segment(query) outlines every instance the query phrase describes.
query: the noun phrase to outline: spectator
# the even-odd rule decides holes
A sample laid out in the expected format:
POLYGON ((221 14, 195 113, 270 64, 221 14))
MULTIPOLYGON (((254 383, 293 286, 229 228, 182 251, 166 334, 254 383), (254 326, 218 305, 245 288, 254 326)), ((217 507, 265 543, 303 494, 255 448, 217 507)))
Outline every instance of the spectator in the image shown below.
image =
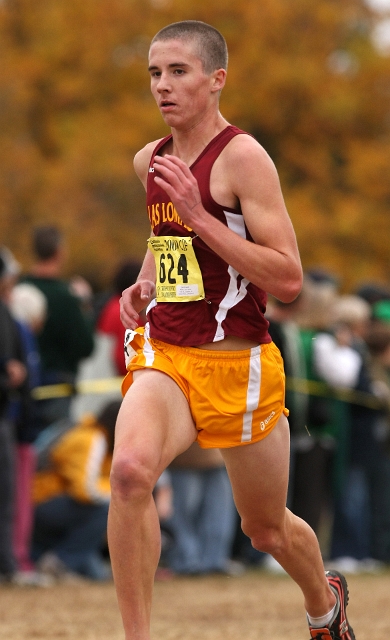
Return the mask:
POLYGON ((367 301, 356 295, 343 295, 333 304, 332 313, 334 322, 332 335, 321 337, 318 342, 318 353, 321 352, 321 370, 328 383, 335 388, 349 389, 353 392, 349 401, 347 394, 345 404, 346 412, 344 428, 338 443, 343 458, 336 495, 333 527, 331 539, 331 551, 332 565, 350 572, 364 566, 368 567, 372 564, 370 536, 371 526, 370 467, 376 456, 375 429, 376 412, 364 402, 360 402, 361 394, 372 394, 372 384, 367 347, 364 340, 371 314, 371 307, 367 301))
POLYGON ((27 370, 27 397, 23 397, 23 402, 13 402, 13 410, 14 420, 17 427, 15 503, 13 539, 14 552, 18 568, 18 584, 46 586, 46 581, 34 569, 31 559, 31 539, 33 515, 32 494, 32 487, 36 461, 34 442, 39 432, 40 428, 36 404, 32 399, 30 391, 40 385, 40 359, 36 335, 42 328, 46 315, 47 303, 44 294, 31 284, 17 284, 12 290, 9 303, 12 314, 18 324, 27 370))
POLYGON ((113 345, 112 360, 117 373, 124 376, 127 372, 124 357, 124 336, 125 330, 120 318, 120 299, 123 290, 133 284, 136 280, 140 269, 140 265, 133 261, 124 261, 119 266, 113 278, 113 293, 102 309, 99 315, 96 328, 98 333, 106 334, 112 336, 114 341, 113 345))
POLYGON ((171 522, 173 541, 170 551, 170 567, 175 573, 184 574, 233 573, 239 564, 230 561, 231 550, 235 531, 236 512, 229 481, 222 457, 218 449, 202 449, 195 442, 188 450, 176 458, 169 467, 173 492, 173 516, 171 522))
POLYGON ((105 545, 108 509, 110 498, 109 478, 114 440, 115 421, 120 407, 119 400, 107 404, 96 418, 87 414, 79 423, 67 430, 50 444, 48 449, 39 450, 38 467, 34 485, 35 515, 33 542, 33 556, 41 571, 54 577, 61 578, 70 572, 82 575, 94 580, 107 580, 112 575, 103 558, 102 551, 105 545))
POLYGON ((363 284, 358 287, 356 291, 356 295, 365 300, 372 306, 379 302, 383 300, 390 301, 390 288, 387 286, 380 283, 374 282, 369 282, 363 284))
MULTIPOLYGON (((70 285, 60 278, 65 258, 65 247, 61 232, 55 226, 41 226, 34 229, 33 238, 33 251, 36 260, 29 274, 22 279, 26 282, 32 284, 42 291, 47 299, 47 318, 42 331, 38 337, 42 366, 42 385, 49 385, 67 383, 72 390, 80 361, 91 354, 94 346, 92 324, 82 312, 80 300, 71 290, 70 285)), ((41 401, 41 423, 46 426, 63 417, 69 416, 71 401, 70 395, 41 401)), ((77 291, 81 290, 79 285, 77 291)))
POLYGON ((320 538, 323 552, 324 553, 323 541, 320 534, 322 526, 327 519, 332 498, 330 481, 336 443, 336 426, 334 401, 329 396, 329 390, 315 365, 315 346, 318 335, 328 331, 331 322, 330 307, 337 295, 336 284, 328 278, 316 272, 314 276, 306 276, 303 287, 302 304, 296 316, 296 321, 299 325, 304 358, 303 370, 305 368, 308 381, 307 386, 309 393, 307 412, 306 428, 294 437, 294 467, 293 482, 290 491, 290 503, 292 511, 308 523, 320 538))
MULTIPOLYGON (((370 493, 371 501, 371 554, 374 559, 390 565, 390 323, 390 313, 385 322, 374 322, 370 328, 367 337, 367 343, 371 357, 370 367, 373 391, 379 402, 374 431, 376 443, 376 449, 374 458, 371 462, 370 471, 371 489, 370 493)), ((388 311, 390 311, 390 301, 387 301, 388 311)))
POLYGON ((9 311, 7 304, 10 287, 10 282, 14 280, 15 274, 13 261, 9 259, 9 252, 3 248, 0 252, 0 582, 10 582, 14 580, 17 568, 12 545, 12 538, 14 499, 14 485, 15 477, 14 458, 16 442, 13 425, 8 415, 12 393, 18 390, 24 382, 26 377, 26 370, 22 358, 20 339, 16 325, 9 311))

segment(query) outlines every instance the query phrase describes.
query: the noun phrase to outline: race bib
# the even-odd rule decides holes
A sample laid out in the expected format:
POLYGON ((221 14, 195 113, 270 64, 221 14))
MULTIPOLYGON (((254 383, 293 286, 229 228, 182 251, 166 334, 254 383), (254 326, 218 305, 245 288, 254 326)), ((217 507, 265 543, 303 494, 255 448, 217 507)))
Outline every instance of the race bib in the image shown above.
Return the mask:
POLYGON ((200 300, 205 298, 202 274, 194 250, 191 237, 165 236, 148 238, 148 247, 153 253, 156 266, 156 302, 184 302, 200 300))

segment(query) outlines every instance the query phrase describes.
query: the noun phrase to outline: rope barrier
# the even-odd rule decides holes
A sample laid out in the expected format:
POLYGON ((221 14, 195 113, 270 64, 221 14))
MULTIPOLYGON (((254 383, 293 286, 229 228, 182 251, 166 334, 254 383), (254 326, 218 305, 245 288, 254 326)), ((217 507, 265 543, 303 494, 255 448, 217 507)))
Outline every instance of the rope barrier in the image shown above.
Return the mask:
POLYGON ((375 409, 383 409, 383 401, 379 398, 369 393, 346 388, 331 388, 325 382, 294 378, 286 378, 286 389, 292 391, 314 396, 336 399, 368 408, 375 409))
POLYGON ((34 400, 43 400, 50 399, 78 394, 82 395, 91 394, 95 394, 110 393, 120 391, 123 378, 121 377, 113 377, 115 378, 82 380, 73 385, 68 383, 64 383, 52 385, 47 385, 34 388, 31 393, 34 400))
MULTIPOLYGON (((292 391, 309 395, 335 399, 365 407, 378 410, 383 408, 383 402, 378 398, 371 394, 350 389, 342 388, 331 388, 325 383, 318 381, 286 377, 286 389, 292 391)), ((82 395, 91 394, 99 394, 110 393, 120 391, 123 378, 120 377, 99 379, 82 380, 73 385, 66 383, 51 385, 40 386, 32 390, 32 397, 36 400, 43 400, 50 399, 78 394, 82 395)))

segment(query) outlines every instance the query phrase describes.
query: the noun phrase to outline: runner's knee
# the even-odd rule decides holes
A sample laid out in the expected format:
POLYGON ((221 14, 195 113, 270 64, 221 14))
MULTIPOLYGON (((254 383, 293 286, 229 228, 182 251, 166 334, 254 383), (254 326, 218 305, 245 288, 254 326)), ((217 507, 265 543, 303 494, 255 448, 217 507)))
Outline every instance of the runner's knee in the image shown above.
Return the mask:
POLYGON ((255 525, 246 527, 244 523, 242 527, 244 532, 251 540, 252 545, 256 550, 273 555, 277 554, 281 551, 285 544, 283 533, 281 529, 274 526, 263 526, 255 525))
POLYGON ((154 488, 156 480, 155 474, 146 460, 143 460, 141 456, 131 455, 127 452, 118 455, 113 460, 110 477, 111 489, 112 498, 116 498, 127 501, 132 500, 141 500, 150 496, 154 488))

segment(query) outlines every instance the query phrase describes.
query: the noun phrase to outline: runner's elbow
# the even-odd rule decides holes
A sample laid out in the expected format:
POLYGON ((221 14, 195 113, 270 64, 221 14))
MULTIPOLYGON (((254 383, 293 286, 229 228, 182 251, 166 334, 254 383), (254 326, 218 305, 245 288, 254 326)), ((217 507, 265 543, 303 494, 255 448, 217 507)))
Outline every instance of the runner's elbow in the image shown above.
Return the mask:
POLYGON ((297 297, 301 291, 303 282, 301 274, 297 274, 286 278, 280 282, 278 287, 275 287, 275 292, 271 291, 269 292, 282 302, 287 304, 293 302, 297 297))
POLYGON ((284 293, 284 297, 280 300, 285 303, 290 303, 294 301, 296 299, 300 292, 302 287, 302 282, 294 282, 287 288, 286 289, 284 293))

